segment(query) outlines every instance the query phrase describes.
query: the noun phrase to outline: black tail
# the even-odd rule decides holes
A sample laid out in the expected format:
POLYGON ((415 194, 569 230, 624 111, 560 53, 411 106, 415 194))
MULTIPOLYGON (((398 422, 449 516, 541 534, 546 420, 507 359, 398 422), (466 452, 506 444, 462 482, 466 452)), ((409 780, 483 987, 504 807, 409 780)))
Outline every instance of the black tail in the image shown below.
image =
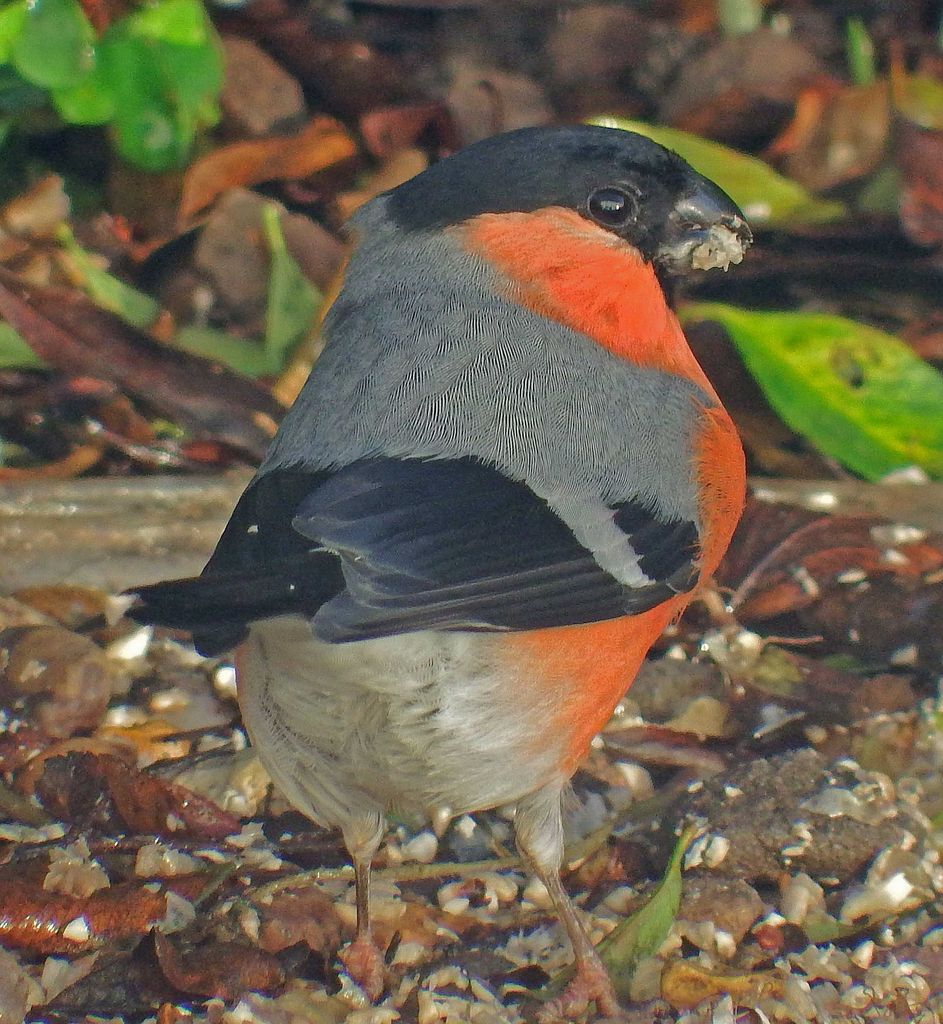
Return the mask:
POLYGON ((340 591, 343 583, 338 557, 323 550, 308 551, 302 558, 261 569, 238 570, 162 582, 137 588, 128 593, 136 599, 127 614, 136 621, 191 631, 198 650, 207 655, 217 654, 237 644, 246 634, 249 623, 256 620, 289 613, 313 616, 320 606, 340 591))

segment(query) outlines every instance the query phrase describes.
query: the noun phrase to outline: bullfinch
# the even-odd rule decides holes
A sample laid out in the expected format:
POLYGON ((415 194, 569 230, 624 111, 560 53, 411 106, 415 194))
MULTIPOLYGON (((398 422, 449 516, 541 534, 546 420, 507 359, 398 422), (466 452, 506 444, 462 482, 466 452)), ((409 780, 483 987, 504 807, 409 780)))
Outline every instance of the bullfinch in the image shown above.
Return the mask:
POLYGON ((352 219, 353 247, 342 288, 323 324, 326 346, 200 577, 141 588, 135 617, 189 630, 205 654, 235 648, 240 707, 252 742, 279 789, 306 816, 340 829, 356 871, 357 935, 340 957, 373 999, 384 987, 384 960, 370 934, 369 870, 391 812, 445 816, 515 804, 515 836, 523 859, 548 889, 574 950, 575 977, 546 1013, 571 1018, 593 1002, 603 1016, 618 1012, 614 989, 561 882, 561 797, 576 766, 626 690, 652 643, 715 569, 731 538, 745 498, 744 457, 733 424, 689 348, 662 288, 668 276, 739 262, 752 236, 735 202, 676 155, 638 134, 603 127, 573 126, 516 130, 470 146, 364 206, 352 219))

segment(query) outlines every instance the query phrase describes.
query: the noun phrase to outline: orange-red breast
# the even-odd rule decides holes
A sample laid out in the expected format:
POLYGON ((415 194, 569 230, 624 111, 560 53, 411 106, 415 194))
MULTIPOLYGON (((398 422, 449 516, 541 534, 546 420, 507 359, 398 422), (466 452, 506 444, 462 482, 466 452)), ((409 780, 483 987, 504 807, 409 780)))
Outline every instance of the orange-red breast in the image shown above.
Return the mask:
POLYGON ((513 803, 520 853, 550 891, 574 947, 577 975, 551 1011, 571 1015, 593 1000, 603 1015, 617 1010, 612 986, 561 884, 561 794, 582 755, 625 691, 653 641, 715 568, 735 528, 744 497, 744 455, 731 422, 689 348, 661 287, 662 276, 739 261, 752 236, 734 202, 676 156, 638 134, 582 126, 520 130, 479 142, 368 204, 352 221, 356 242, 342 289, 325 322, 326 347, 200 578, 142 588, 138 616, 192 629, 204 651, 237 646, 238 694, 251 740, 285 796, 310 817, 340 828, 356 869, 359 927, 344 962, 374 998, 383 988, 383 963, 369 933, 368 872, 391 811, 462 813, 513 803))

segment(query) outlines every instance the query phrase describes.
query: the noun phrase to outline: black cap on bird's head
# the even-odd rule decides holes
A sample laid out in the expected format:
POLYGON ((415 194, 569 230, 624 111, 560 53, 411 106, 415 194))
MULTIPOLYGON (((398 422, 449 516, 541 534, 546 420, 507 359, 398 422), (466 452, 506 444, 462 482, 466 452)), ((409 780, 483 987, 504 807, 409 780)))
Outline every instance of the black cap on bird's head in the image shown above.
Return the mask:
POLYGON ((571 209, 633 245, 660 268, 672 272, 738 264, 753 237, 740 209, 720 188, 693 170, 682 158, 642 135, 620 129, 578 125, 521 129, 485 139, 436 164, 387 194, 387 211, 400 228, 407 231, 431 230, 455 225, 484 213, 532 212, 553 206, 571 209))

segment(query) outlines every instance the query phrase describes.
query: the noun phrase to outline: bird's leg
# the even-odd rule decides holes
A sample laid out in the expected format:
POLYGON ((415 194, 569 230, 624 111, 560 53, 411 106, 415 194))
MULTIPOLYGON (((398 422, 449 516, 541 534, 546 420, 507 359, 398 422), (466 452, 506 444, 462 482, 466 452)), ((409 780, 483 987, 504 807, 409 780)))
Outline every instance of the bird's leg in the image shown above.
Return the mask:
POLYGON ((618 1017, 622 1015, 612 982, 605 967, 591 942, 561 881, 560 870, 563 854, 563 837, 560 787, 545 787, 518 804, 515 821, 517 843, 524 859, 546 887, 572 946, 574 957, 574 975, 561 994, 544 1005, 539 1016, 540 1021, 572 1020, 585 1014, 590 1004, 595 1003, 597 1014, 602 1017, 618 1017))
POLYGON ((344 840, 354 865, 357 920, 355 938, 339 953, 339 958, 349 976, 365 993, 371 1001, 376 1002, 382 994, 386 983, 386 968, 383 951, 377 946, 372 934, 370 915, 370 883, 371 861, 379 846, 384 830, 383 819, 378 816, 371 819, 372 829, 365 837, 366 828, 344 829, 344 840))

